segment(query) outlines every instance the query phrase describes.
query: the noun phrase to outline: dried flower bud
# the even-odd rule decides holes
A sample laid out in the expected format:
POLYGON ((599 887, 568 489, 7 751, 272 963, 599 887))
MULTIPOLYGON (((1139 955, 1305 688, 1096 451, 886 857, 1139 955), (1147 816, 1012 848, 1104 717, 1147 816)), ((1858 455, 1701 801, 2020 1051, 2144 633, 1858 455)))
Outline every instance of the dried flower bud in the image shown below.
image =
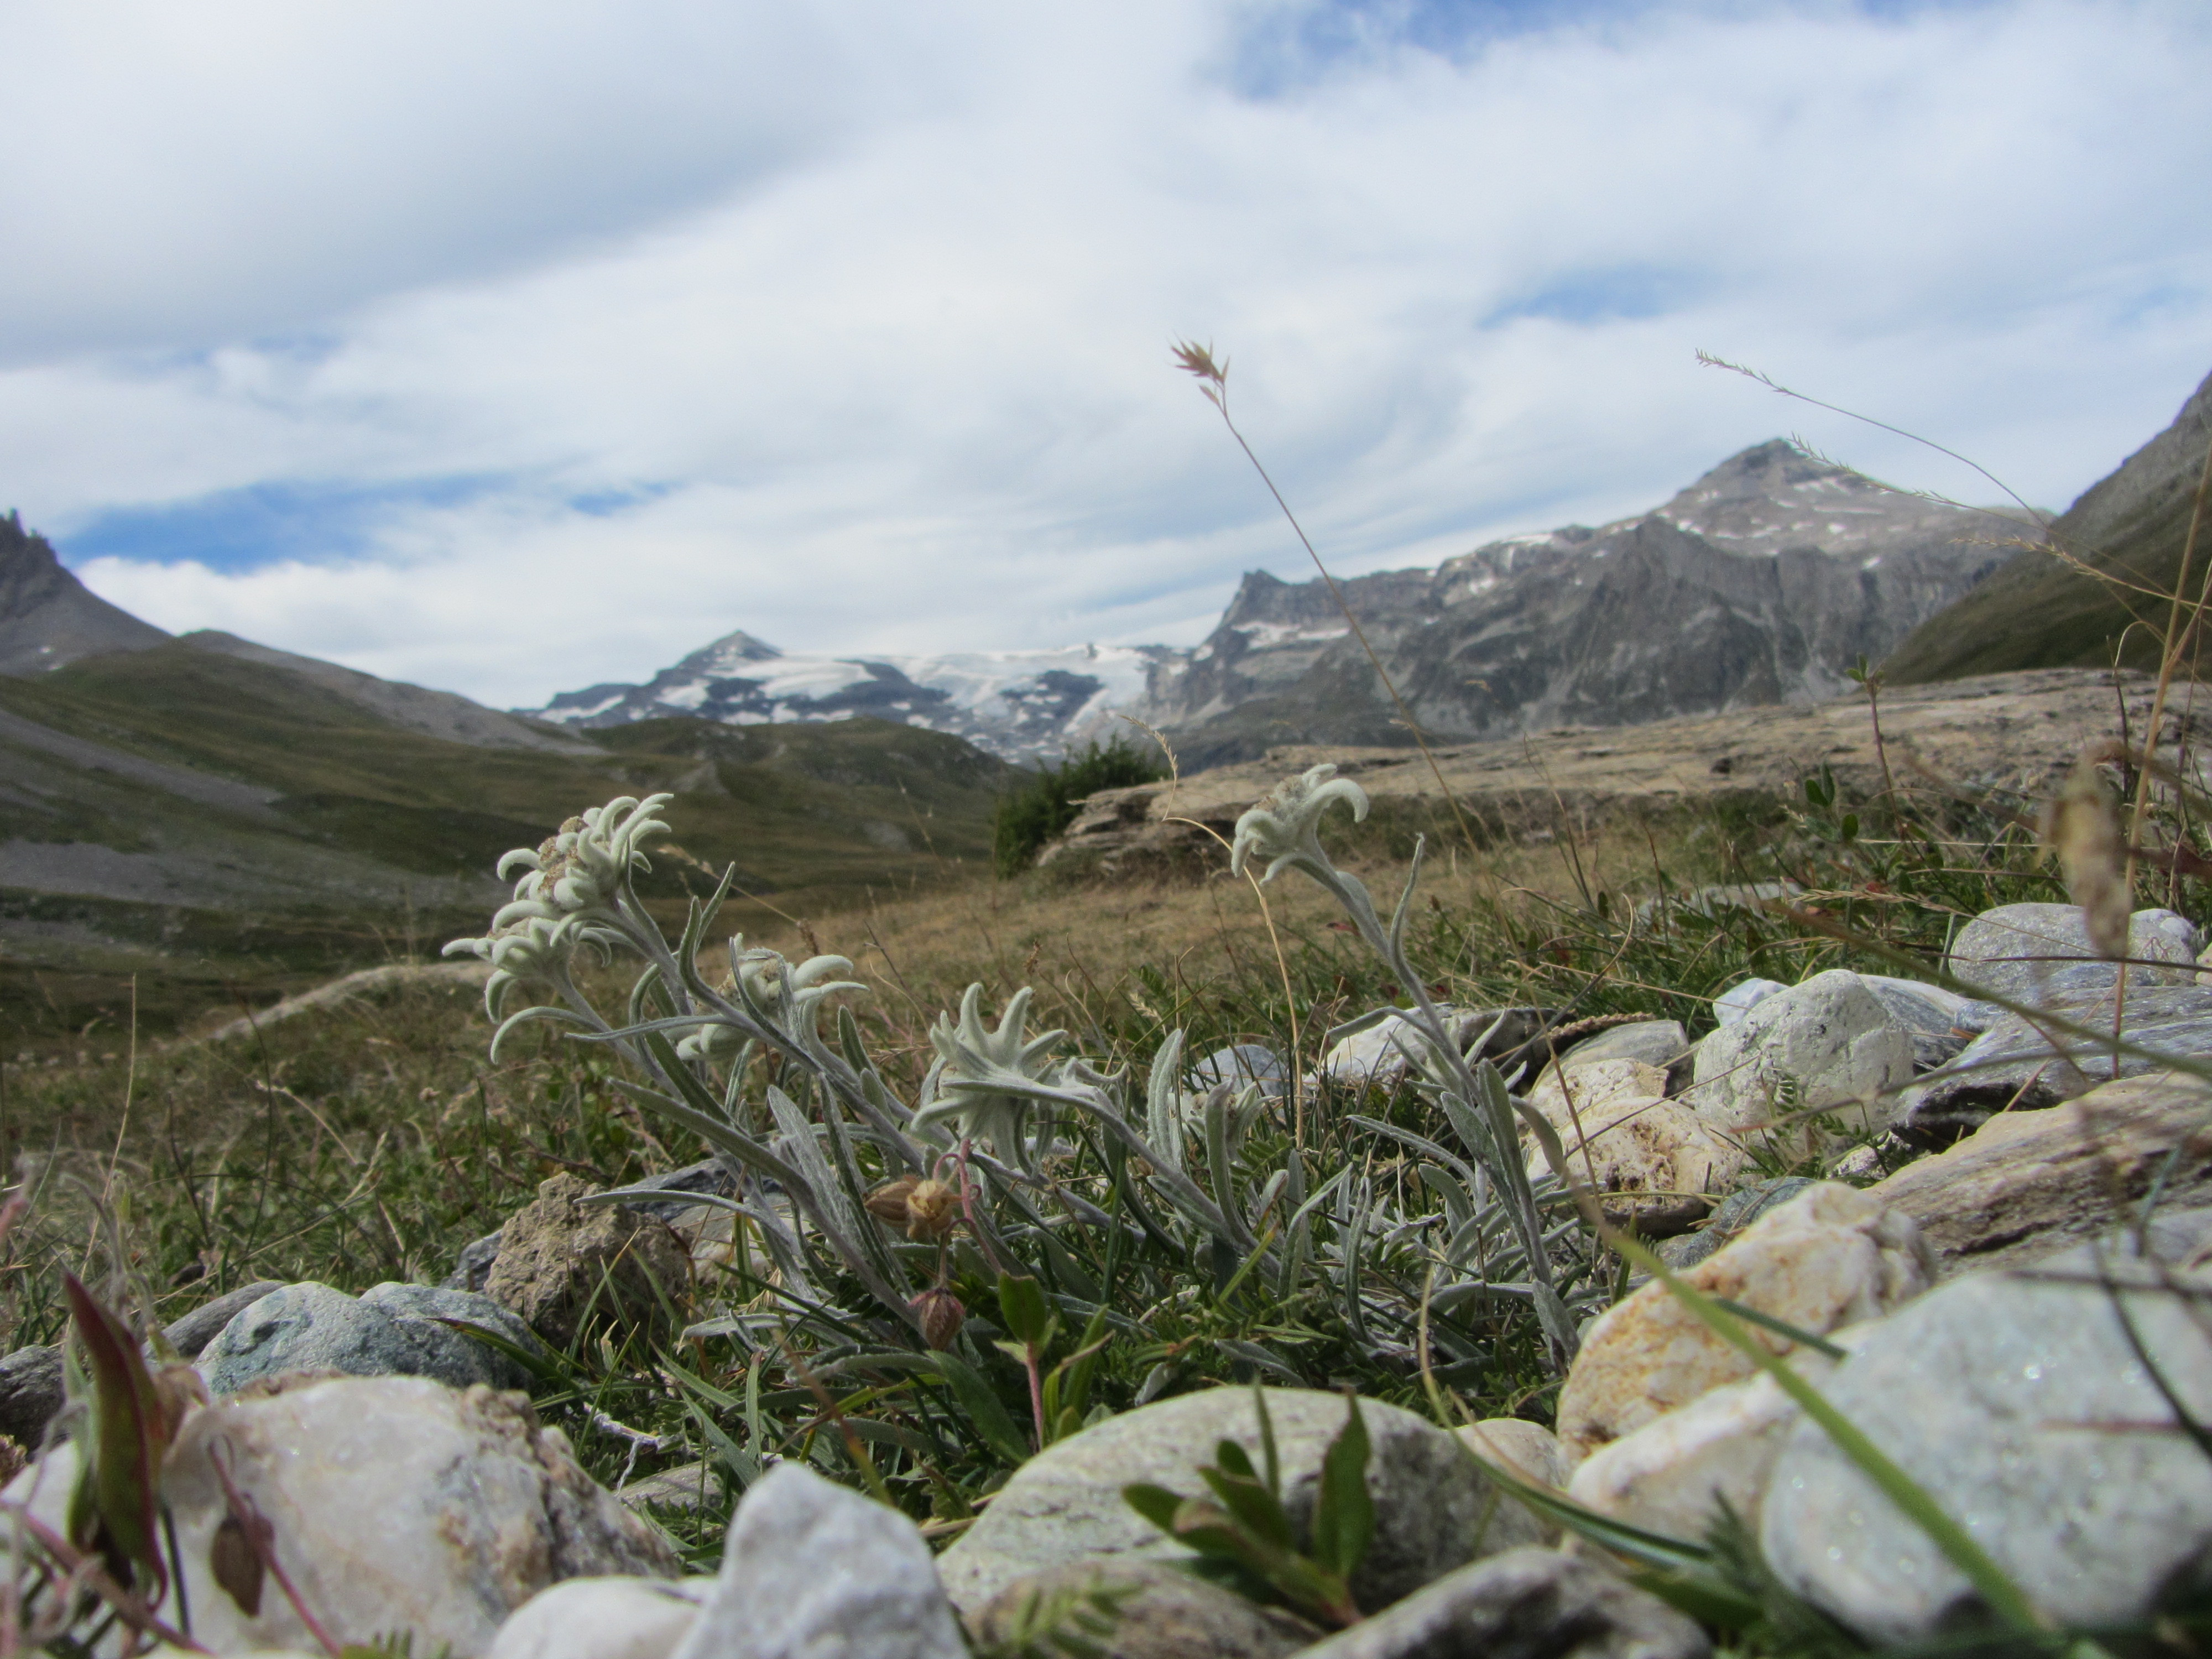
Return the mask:
POLYGON ((2118 959, 2129 953, 2131 898, 2128 885, 2126 847, 2117 801, 2098 768, 2094 752, 2081 757, 2046 816, 2045 839, 2060 862, 2069 894, 2081 908, 2089 942, 2107 959, 2118 959))
POLYGON ((899 1230, 909 1238, 939 1243, 950 1235, 959 1218, 960 1206, 958 1188, 940 1181, 907 1176, 884 1183, 871 1190, 863 1201, 866 1208, 879 1220, 899 1230))
POLYGON ((961 1206, 958 1189, 950 1184, 929 1178, 917 1182, 907 1198, 906 1231, 909 1237, 939 1243, 949 1236, 959 1219, 961 1206))
POLYGON ((934 1286, 918 1294, 908 1304, 918 1316, 922 1334, 931 1348, 940 1351, 949 1349, 964 1323, 966 1310, 960 1300, 949 1290, 934 1286))
POLYGON ((906 1176, 884 1182, 872 1189, 863 1200, 865 1208, 879 1220, 904 1232, 909 1228, 908 1208, 910 1196, 921 1183, 920 1177, 906 1176))

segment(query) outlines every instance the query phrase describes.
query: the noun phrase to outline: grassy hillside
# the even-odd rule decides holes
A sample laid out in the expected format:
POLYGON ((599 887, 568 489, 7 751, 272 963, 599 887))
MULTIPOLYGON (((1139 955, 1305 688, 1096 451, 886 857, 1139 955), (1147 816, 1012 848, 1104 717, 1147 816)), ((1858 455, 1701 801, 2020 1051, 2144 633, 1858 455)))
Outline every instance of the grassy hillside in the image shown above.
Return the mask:
MULTIPOLYGON (((214 1006, 253 1003, 337 970, 434 951, 447 936, 479 929, 501 892, 490 870, 504 849, 541 841, 564 817, 619 793, 677 793, 686 854, 718 870, 733 861, 747 892, 731 914, 742 925, 836 907, 878 891, 941 880, 963 860, 988 858, 992 805, 1012 769, 955 738, 868 720, 799 727, 726 728, 678 719, 605 732, 603 751, 581 755, 468 746, 393 726, 298 674, 259 663, 171 645, 85 660, 36 678, 0 678, 0 1053, 126 1020, 134 973, 142 1029, 157 1034, 214 1006)), ((673 909, 705 878, 680 855, 661 860, 647 892, 673 909)))
MULTIPOLYGON (((2051 527, 2051 541, 2075 561, 2040 549, 2025 549, 1957 603, 1915 630, 1884 665, 1893 684, 1918 684, 2016 669, 2112 665, 2157 671, 2169 610, 2156 596, 2172 593, 2181 580, 2183 551, 2212 432, 2212 378, 2208 378, 2166 430, 2086 494, 2051 527)), ((2190 592, 2200 592, 2212 544, 2201 533, 2190 592)))

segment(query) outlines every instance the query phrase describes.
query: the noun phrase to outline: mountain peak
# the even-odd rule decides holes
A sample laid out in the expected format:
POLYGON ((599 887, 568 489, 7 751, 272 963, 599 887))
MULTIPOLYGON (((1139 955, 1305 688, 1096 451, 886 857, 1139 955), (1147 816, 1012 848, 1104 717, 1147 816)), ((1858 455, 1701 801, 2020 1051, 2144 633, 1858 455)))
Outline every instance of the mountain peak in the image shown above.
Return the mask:
POLYGON ((23 529, 19 513, 10 510, 0 521, 0 674, 23 676, 50 671, 77 659, 102 653, 146 649, 167 639, 169 635, 94 596, 63 565, 46 537, 23 529))
POLYGON ((1776 439, 1747 448, 1714 467, 1650 515, 1738 552, 1778 553, 1786 547, 1814 546, 1837 556, 1858 556, 1905 536, 1944 526, 1943 534, 1954 534, 1960 509, 1890 489, 1857 472, 1808 453, 1790 441, 1776 439))

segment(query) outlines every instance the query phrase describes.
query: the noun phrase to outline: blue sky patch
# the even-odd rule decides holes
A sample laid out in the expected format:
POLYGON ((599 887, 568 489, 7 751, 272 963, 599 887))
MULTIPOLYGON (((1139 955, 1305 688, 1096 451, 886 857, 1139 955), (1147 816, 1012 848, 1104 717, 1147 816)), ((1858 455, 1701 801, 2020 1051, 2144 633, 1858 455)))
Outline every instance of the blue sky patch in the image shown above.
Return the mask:
POLYGON ((1486 329, 1524 318, 1543 318, 1575 324, 1644 319, 1666 314, 1697 299, 1707 285, 1706 280, 1694 273, 1656 265, 1628 264, 1564 273, 1531 292, 1507 301, 1480 319, 1486 329))
POLYGON ((476 475, 382 483, 277 482, 246 487, 175 503, 117 509, 101 514, 55 539, 58 550, 70 566, 103 556, 155 564, 195 561, 219 572, 238 573, 289 560, 316 563, 350 558, 373 550, 377 531, 408 508, 457 507, 510 483, 506 477, 476 475))

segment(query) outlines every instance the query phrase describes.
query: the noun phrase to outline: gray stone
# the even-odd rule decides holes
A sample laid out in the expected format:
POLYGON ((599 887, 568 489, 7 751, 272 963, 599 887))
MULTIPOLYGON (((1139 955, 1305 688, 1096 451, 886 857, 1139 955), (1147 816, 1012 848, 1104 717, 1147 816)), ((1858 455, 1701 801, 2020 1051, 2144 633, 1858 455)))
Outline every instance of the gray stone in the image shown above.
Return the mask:
MULTIPOLYGON (((1993 908, 1972 919, 1953 939, 1945 966, 1958 979, 2012 1000, 2039 1006, 2058 1000, 2077 1000, 2109 992, 2117 981, 2118 965, 2101 959, 2089 940, 2078 906, 2054 903, 2019 903, 1993 908)), ((2129 952, 2133 958, 2172 964, 2164 968, 2131 967, 2130 982, 2185 985, 2196 983, 2195 958, 2205 942, 2194 926, 2169 909, 2136 911, 2130 921, 2129 952)), ((1986 1026, 2002 1012, 1993 1004, 1971 1003, 1959 1023, 1973 1030, 1986 1026)))
POLYGON ((164 1337, 184 1358, 195 1358, 238 1313, 282 1286, 279 1281, 258 1281, 232 1291, 188 1312, 165 1328, 164 1337))
POLYGON ((2022 1267, 2119 1225, 2159 1181, 2165 1203, 2177 1208, 2212 1203, 2212 1091, 2195 1079, 2165 1074, 2107 1084, 2047 1111, 1999 1115, 1943 1152, 1913 1163, 1865 1191, 1917 1222, 1943 1278, 1969 1270, 2022 1267))
POLYGON ((492 1231, 465 1246, 459 1255, 454 1269, 443 1282, 444 1288, 483 1292, 503 1241, 503 1230, 492 1231))
POLYGON ((1301 1659, 1706 1659, 1711 1646, 1698 1625, 1589 1556, 1569 1556, 1542 1549, 1522 1547, 1464 1567, 1380 1613, 1304 1650, 1301 1659))
POLYGON ((282 1287, 240 1311, 203 1351, 198 1363, 213 1394, 228 1396, 252 1382, 295 1370, 336 1370, 359 1376, 408 1376, 428 1377, 459 1389, 478 1383, 501 1388, 525 1385, 529 1375, 510 1359, 458 1331, 310 1281, 282 1287))
MULTIPOLYGON (((1557 1020, 1556 1010, 1531 1006, 1464 1010, 1446 1005, 1438 1009, 1448 1034, 1468 1058, 1490 1058, 1510 1079, 1519 1066, 1548 1058, 1547 1034, 1557 1020)), ((1321 1073, 1341 1083, 1388 1086, 1405 1073, 1407 1063, 1404 1044, 1419 1052, 1420 1041, 1409 1020, 1394 1009, 1374 1010, 1366 1018, 1374 1021, 1333 1042, 1322 1062, 1321 1073)))
POLYGON ((1894 977, 1862 975, 1862 981, 1894 1019, 1905 1028, 1912 1043, 1915 1071, 1926 1072, 1947 1063, 1965 1048, 1973 1034, 1957 1024, 1961 1018, 1969 1017, 1969 1000, 1942 988, 1894 977))
POLYGON ((527 1389, 556 1356, 519 1316, 487 1296, 445 1287, 388 1281, 362 1293, 359 1300, 397 1316, 441 1325, 489 1351, 495 1386, 527 1389), (535 1367, 450 1324, 453 1321, 489 1332, 538 1362, 535 1367))
POLYGON ((61 1350, 57 1346, 34 1346, 18 1349, 0 1358, 0 1432, 12 1438, 27 1451, 37 1451, 51 1420, 60 1410, 65 1400, 61 1350))
POLYGON ((1110 1629, 1101 1633, 1079 1632, 1100 1659, 1281 1659, 1307 1648, 1322 1632, 1283 1609, 1261 1607, 1236 1592, 1165 1564, 1126 1557, 1109 1560, 1072 1562, 1014 1582, 967 1620, 977 1646, 987 1649, 1008 1641, 1033 1598, 1079 1595, 1095 1587, 1112 1596, 1119 1613, 1110 1629))
POLYGON ((831 1483, 797 1463, 785 1462, 749 1488, 730 1527, 715 1586, 672 1659, 967 1659, 967 1644, 939 1581, 928 1545, 910 1520, 867 1498, 831 1483))
POLYGON ((667 1223, 695 1205, 697 1194, 735 1197, 738 1182, 716 1159, 709 1158, 641 1181, 624 1191, 638 1194, 625 1199, 623 1207, 667 1223), (653 1192, 671 1194, 665 1199, 650 1196, 653 1192))
MULTIPOLYGON (((1047 1449, 1018 1468, 979 1521, 943 1554, 939 1565, 949 1594, 963 1608, 980 1607, 1018 1577, 1073 1560, 1132 1555, 1171 1562, 1189 1553, 1131 1510, 1121 1495, 1126 1484, 1148 1481, 1190 1496, 1204 1491, 1197 1468, 1213 1462, 1218 1441, 1233 1438, 1258 1460, 1260 1443, 1251 1389, 1225 1387, 1172 1399, 1113 1417, 1047 1449)), ((1504 1497, 1452 1437, 1401 1407, 1363 1399, 1360 1410, 1372 1445, 1367 1480, 1376 1510, 1376 1534, 1352 1588, 1363 1607, 1380 1607, 1476 1557, 1537 1540, 1540 1524, 1516 1501, 1504 1497)), ((1346 1419, 1344 1397, 1317 1390, 1267 1389, 1266 1397, 1279 1450, 1285 1506, 1301 1529, 1310 1522, 1322 1458, 1346 1419)))
MULTIPOLYGON (((2212 1291, 2212 1272, 2140 1261, 2119 1242, 2077 1247, 2025 1272, 1968 1274, 1891 1315, 1825 1382, 1826 1399, 1950 1513, 2047 1619, 2094 1626, 2136 1623, 2212 1589, 2212 1463, 2182 1438, 2172 1409, 2130 1345, 2121 1310, 2160 1374, 2199 1422, 2212 1415, 2212 1337, 2177 1291, 2212 1291)), ((1784 1582, 1875 1644, 1907 1644, 1954 1632, 1989 1616, 1966 1580, 1814 1423, 1793 1431, 1769 1484, 1759 1529, 1766 1559, 1784 1582)))
POLYGON ((1193 1092, 1205 1092, 1226 1083, 1234 1089, 1256 1083, 1265 1098, 1282 1098, 1289 1089, 1290 1073, 1280 1055, 1263 1044, 1248 1043, 1222 1048, 1200 1060, 1192 1068, 1186 1085, 1193 1092))
POLYGON ((1753 976, 1728 988, 1713 1000, 1713 1007, 1717 1024, 1723 1029, 1741 1021, 1751 1009, 1767 998, 1790 988, 1778 981, 1753 976))
POLYGON ((1753 1183, 1727 1196, 1699 1231, 1662 1243, 1657 1252, 1675 1270, 1694 1266, 1718 1251, 1761 1217, 1816 1183, 1808 1177, 1780 1177, 1753 1183))
POLYGON ((1827 1139, 1817 1125, 1796 1113, 1830 1112, 1849 1128, 1886 1127, 1896 1109, 1888 1093, 1911 1081, 1913 1060, 1912 1038, 1857 975, 1838 969, 1813 975, 1797 986, 1761 999, 1739 1022, 1720 1027, 1698 1047, 1689 1101, 1716 1128, 1765 1136, 1788 1152, 1814 1148, 1827 1139))
POLYGON ((671 1580, 632 1577, 570 1578, 538 1593, 506 1620, 484 1659, 667 1659, 688 1632, 714 1581, 708 1579, 671 1580))
MULTIPOLYGON (((2136 1054, 2121 1054, 2116 1074, 2110 1044, 2045 1029, 2021 1016, 2005 1012, 1997 1017, 1949 1066, 1919 1080, 1904 1096, 1896 1132, 1917 1146, 1942 1146, 2002 1111, 2046 1109, 2113 1079, 2139 1076, 2166 1069, 2159 1061, 2136 1054)), ((2126 1040, 2173 1059, 2212 1060, 2212 988, 2130 984, 2119 1022, 2126 1040)), ((2108 988, 2103 995, 2051 1004, 2053 1012, 2088 1030, 2110 1030, 2113 1002, 2108 988)))

